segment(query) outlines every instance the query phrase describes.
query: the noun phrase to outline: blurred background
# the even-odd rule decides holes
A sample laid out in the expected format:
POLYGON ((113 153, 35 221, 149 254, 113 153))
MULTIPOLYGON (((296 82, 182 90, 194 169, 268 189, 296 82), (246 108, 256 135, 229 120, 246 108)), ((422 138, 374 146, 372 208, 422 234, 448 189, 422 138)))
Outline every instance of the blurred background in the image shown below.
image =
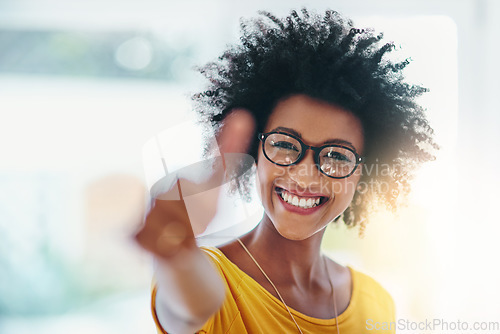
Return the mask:
MULTIPOLYGON (((47 333, 156 333, 149 309, 149 291, 152 272, 151 259, 134 245, 130 237, 140 221, 151 179, 148 143, 175 133, 194 148, 200 148, 201 137, 194 127, 189 97, 206 83, 192 68, 215 59, 229 43, 238 42, 240 17, 255 17, 257 10, 266 9, 280 16, 303 6, 320 11, 330 7, 353 19, 358 27, 373 27, 401 47, 396 57, 413 59, 406 73, 409 81, 428 87, 431 91, 422 100, 442 148, 436 161, 424 166, 415 182, 410 204, 395 216, 382 211, 367 228, 365 238, 358 238, 358 231, 330 226, 323 247, 333 258, 375 277, 394 296, 399 318, 417 322, 427 320, 500 322, 500 241, 500 220, 498 213, 500 178, 497 172, 500 160, 496 150, 500 140, 500 115, 496 98, 500 90, 498 65, 500 22, 500 1, 487 0, 272 1, 194 1, 115 0, 99 1, 0 0, 0 334, 47 333)), ((224 214, 200 242, 214 245, 223 236, 239 234, 254 225, 263 213, 257 202, 243 204, 239 199, 225 199, 224 214), (244 225, 223 226, 229 218, 244 225)), ((500 333, 498 328, 483 333, 500 333)))

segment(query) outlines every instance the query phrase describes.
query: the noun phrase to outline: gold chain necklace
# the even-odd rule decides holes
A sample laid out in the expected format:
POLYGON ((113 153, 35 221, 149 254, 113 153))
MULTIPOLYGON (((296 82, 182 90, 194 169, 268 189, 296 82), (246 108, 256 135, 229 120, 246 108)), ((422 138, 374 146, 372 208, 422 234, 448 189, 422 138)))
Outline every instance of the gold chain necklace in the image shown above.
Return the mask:
MULTIPOLYGON (((274 284, 247 248, 239 238, 237 240, 265 277, 274 289, 279 298, 285 307, 294 323, 298 329, 299 333, 303 334, 302 330, 296 321, 289 308, 282 297, 278 290, 274 284)), ((337 317, 337 308, 336 304, 334 288, 331 279, 328 280, 331 286, 333 298, 333 302, 335 315, 335 323, 337 331, 337 334, 340 334, 337 317)), ((327 273, 330 278, 330 275, 326 261, 325 257, 325 264, 327 273)))

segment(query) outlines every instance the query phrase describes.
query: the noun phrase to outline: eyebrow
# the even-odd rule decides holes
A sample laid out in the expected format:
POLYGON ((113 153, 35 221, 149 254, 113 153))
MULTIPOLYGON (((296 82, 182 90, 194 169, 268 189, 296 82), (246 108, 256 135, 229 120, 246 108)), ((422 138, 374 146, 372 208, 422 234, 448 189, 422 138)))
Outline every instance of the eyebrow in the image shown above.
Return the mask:
MULTIPOLYGON (((348 146, 349 147, 356 151, 356 149, 352 143, 348 141, 336 138, 332 139, 329 139, 323 142, 324 145, 333 144, 348 146)), ((285 127, 277 127, 270 131, 277 131, 286 132, 300 138, 301 139, 303 139, 301 133, 293 129, 285 127)))

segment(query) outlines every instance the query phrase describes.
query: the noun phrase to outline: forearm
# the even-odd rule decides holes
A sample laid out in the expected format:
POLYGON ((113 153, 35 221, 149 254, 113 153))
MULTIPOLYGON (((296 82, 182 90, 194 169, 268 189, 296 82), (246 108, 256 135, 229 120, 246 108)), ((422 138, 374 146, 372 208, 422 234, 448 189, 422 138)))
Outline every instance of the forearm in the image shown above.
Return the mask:
POLYGON ((157 258, 157 264, 155 272, 157 282, 156 311, 159 321, 167 331, 175 334, 192 333, 204 324, 212 314, 216 312, 222 304, 225 296, 224 286, 221 278, 216 270, 203 253, 196 247, 189 247, 181 250, 173 256, 167 259, 163 258, 157 258))

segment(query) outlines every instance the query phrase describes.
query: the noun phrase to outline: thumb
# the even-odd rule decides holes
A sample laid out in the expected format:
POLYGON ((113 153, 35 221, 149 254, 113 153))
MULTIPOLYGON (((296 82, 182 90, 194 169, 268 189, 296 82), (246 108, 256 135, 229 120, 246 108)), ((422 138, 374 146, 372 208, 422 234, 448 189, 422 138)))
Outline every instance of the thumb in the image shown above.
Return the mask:
POLYGON ((245 153, 249 148, 254 136, 256 125, 255 119, 251 113, 244 109, 234 109, 224 120, 223 125, 217 137, 221 155, 228 153, 245 153))

